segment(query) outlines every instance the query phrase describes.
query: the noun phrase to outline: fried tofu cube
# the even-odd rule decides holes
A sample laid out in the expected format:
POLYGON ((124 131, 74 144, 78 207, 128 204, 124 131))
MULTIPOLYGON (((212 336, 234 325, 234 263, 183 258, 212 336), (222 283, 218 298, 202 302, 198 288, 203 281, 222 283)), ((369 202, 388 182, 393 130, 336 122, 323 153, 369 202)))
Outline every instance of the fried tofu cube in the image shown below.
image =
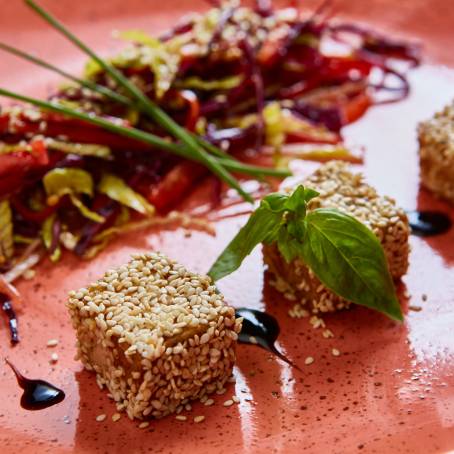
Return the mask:
POLYGON ((222 389, 231 376, 235 358, 235 346, 241 327, 241 319, 236 319, 234 309, 226 304, 222 295, 216 290, 209 277, 189 272, 185 267, 159 253, 135 255, 128 264, 106 272, 102 278, 87 287, 70 293, 67 305, 77 337, 78 356, 87 370, 95 371, 100 388, 107 387, 111 397, 116 401, 118 410, 125 410, 131 419, 159 418, 177 411, 190 401, 222 389))
MULTIPOLYGON (((318 170, 300 183, 319 192, 319 196, 311 201, 309 205, 309 210, 317 208, 334 208, 354 217, 372 230, 378 238, 382 245, 386 255, 390 272, 393 278, 397 280, 407 272, 408 264, 410 227, 404 210, 396 206, 395 201, 388 197, 380 197, 374 188, 365 183, 362 175, 351 172, 347 164, 337 161, 333 161, 319 167, 318 170)), ((273 285, 292 300, 298 301, 298 305, 308 311, 314 313, 335 311, 348 307, 350 303, 326 288, 300 258, 288 263, 282 257, 276 245, 272 244, 263 246, 264 258, 269 270, 274 276, 273 285)))
POLYGON ((435 114, 433 118, 419 124, 418 131, 420 166, 421 183, 436 195, 454 204, 454 102, 442 111, 435 114))

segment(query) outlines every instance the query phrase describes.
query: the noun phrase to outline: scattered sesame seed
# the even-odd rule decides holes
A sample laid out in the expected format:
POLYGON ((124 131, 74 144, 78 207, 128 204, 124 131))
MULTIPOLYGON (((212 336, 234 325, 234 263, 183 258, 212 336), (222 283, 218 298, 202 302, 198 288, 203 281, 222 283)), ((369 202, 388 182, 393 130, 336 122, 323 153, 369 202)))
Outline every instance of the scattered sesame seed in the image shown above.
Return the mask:
POLYGON ((223 403, 223 406, 228 407, 232 406, 234 403, 235 402, 231 399, 227 400, 223 403))
POLYGON ((187 419, 187 417, 183 415, 178 415, 174 418, 177 420, 182 421, 186 421, 187 419))
POLYGON ((313 329, 317 329, 321 327, 324 328, 326 327, 324 320, 314 315, 310 319, 310 324, 312 325, 313 329))
POLYGON ((235 395, 233 396, 232 397, 233 402, 238 403, 240 402, 240 398, 239 400, 238 396, 235 395))
POLYGON ((50 361, 51 363, 55 363, 59 361, 58 360, 59 358, 57 353, 52 353, 51 358, 50 356, 50 361))
POLYGON ((204 403, 205 406, 212 406, 214 404, 214 400, 210 398, 211 399, 207 399, 204 403))
POLYGON ((27 269, 22 273, 22 277, 26 280, 30 280, 34 278, 36 274, 36 271, 33 269, 27 269))
POLYGON ((313 357, 309 356, 305 358, 305 364, 308 365, 312 364, 315 361, 313 357))
POLYGON ((58 345, 59 341, 56 339, 50 339, 51 340, 48 340, 46 345, 48 346, 46 347, 54 347, 58 345))
POLYGON ((249 342, 253 344, 257 344, 258 342, 256 338, 257 337, 251 336, 249 336, 249 342))
POLYGON ((192 409, 191 403, 190 405, 189 403, 185 405, 185 410, 187 411, 191 411, 192 409))
POLYGON ((101 422, 105 420, 107 416, 105 415, 107 414, 101 414, 97 416, 96 419, 97 422, 101 422))
POLYGON ((325 329, 322 333, 323 337, 326 338, 333 338, 334 336, 333 332, 329 329, 325 329))
POLYGON ((121 417, 121 414, 119 413, 114 413, 112 416, 112 421, 114 422, 118 421, 121 417))
POLYGON ((335 356, 340 356, 340 351, 338 349, 334 348, 332 350, 332 355, 335 356))
POLYGON ((205 420, 205 416, 201 415, 194 417, 194 422, 197 423, 203 422, 205 420))
POLYGON ((140 423, 138 427, 138 428, 143 429, 148 427, 150 423, 147 421, 143 421, 145 422, 140 423))

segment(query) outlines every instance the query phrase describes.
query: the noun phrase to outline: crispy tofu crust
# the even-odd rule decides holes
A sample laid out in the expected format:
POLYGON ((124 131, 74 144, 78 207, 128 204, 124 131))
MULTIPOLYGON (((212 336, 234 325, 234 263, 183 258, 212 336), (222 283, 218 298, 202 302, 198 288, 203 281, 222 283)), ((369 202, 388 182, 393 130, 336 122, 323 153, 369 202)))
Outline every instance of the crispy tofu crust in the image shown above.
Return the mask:
POLYGON ((181 265, 158 253, 134 256, 128 264, 107 272, 101 279, 85 288, 70 293, 67 305, 77 337, 78 355, 86 369, 96 372, 98 385, 109 390, 109 396, 116 401, 118 410, 125 410, 131 419, 159 418, 179 410, 190 400, 197 399, 223 388, 230 377, 235 360, 235 346, 241 326, 241 319, 235 319, 235 310, 225 303, 222 295, 216 291, 209 277, 190 273, 181 265))
POLYGON ((442 111, 435 114, 433 118, 419 124, 418 131, 419 148, 421 183, 436 195, 454 204, 454 102, 442 111))

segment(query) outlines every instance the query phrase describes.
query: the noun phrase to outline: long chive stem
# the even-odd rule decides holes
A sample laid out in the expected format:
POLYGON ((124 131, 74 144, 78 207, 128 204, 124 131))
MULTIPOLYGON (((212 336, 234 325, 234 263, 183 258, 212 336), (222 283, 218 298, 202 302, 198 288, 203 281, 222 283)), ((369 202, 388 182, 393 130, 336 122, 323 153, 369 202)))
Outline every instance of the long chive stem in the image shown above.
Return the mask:
MULTIPOLYGON (((31 62, 39 66, 54 72, 76 83, 93 91, 103 95, 112 100, 128 106, 134 105, 130 99, 102 85, 97 84, 89 80, 79 78, 50 63, 40 58, 2 42, 0 42, 0 48, 6 52, 31 62)), ((196 134, 192 134, 195 140, 208 151, 217 156, 227 159, 234 160, 232 156, 224 152, 217 147, 196 134)))
POLYGON ((128 98, 108 88, 88 80, 81 79, 37 57, 27 53, 19 49, 13 47, 5 43, 0 42, 0 49, 11 54, 24 59, 58 74, 82 86, 99 93, 115 101, 131 106, 133 102, 128 98))
MULTIPOLYGON (((202 160, 189 151, 184 146, 170 142, 160 137, 144 131, 135 128, 122 126, 95 115, 82 112, 51 102, 33 98, 0 88, 0 95, 34 105, 40 108, 55 112, 69 117, 84 121, 123 136, 140 141, 149 145, 175 154, 183 158, 195 161, 204 164, 202 160)), ((227 159, 212 157, 220 166, 223 166, 230 170, 256 176, 270 176, 283 177, 288 176, 288 172, 284 170, 270 169, 244 164, 238 161, 234 161, 227 159)))
MULTIPOLYGON (((76 83, 93 91, 101 94, 112 100, 128 106, 133 105, 132 101, 128 98, 104 86, 95 83, 89 80, 85 80, 77 77, 46 61, 7 44, 0 42, 0 49, 31 62, 56 73, 76 83)), ((198 144, 219 158, 218 162, 229 170, 239 172, 253 176, 266 176, 285 177, 291 175, 289 171, 274 169, 270 169, 262 167, 244 164, 234 158, 217 147, 196 134, 191 134, 198 143, 198 144)))
POLYGON ((144 94, 137 86, 132 83, 117 69, 101 58, 74 35, 55 18, 43 9, 32 0, 25 0, 25 3, 35 11, 39 15, 80 49, 89 56, 100 66, 121 86, 133 97, 148 115, 169 132, 184 143, 212 172, 234 189, 246 200, 253 204, 253 198, 243 190, 237 180, 223 167, 218 162, 214 157, 208 154, 186 130, 179 125, 144 94))

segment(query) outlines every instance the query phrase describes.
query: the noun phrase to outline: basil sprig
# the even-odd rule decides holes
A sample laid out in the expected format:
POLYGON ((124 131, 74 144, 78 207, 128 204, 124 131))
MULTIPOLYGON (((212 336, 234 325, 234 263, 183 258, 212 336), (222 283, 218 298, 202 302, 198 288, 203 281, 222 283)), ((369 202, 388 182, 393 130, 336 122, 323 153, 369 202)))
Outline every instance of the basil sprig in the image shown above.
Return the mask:
POLYGON ((383 248, 372 231, 353 217, 334 209, 317 209, 307 212, 307 203, 319 193, 301 185, 290 195, 275 193, 266 196, 244 226, 220 255, 208 273, 215 282, 238 269, 243 261, 259 243, 271 244, 275 243, 287 263, 298 257, 306 264, 326 287, 341 297, 356 304, 365 306, 383 313, 393 319, 401 321, 403 317, 383 248))

